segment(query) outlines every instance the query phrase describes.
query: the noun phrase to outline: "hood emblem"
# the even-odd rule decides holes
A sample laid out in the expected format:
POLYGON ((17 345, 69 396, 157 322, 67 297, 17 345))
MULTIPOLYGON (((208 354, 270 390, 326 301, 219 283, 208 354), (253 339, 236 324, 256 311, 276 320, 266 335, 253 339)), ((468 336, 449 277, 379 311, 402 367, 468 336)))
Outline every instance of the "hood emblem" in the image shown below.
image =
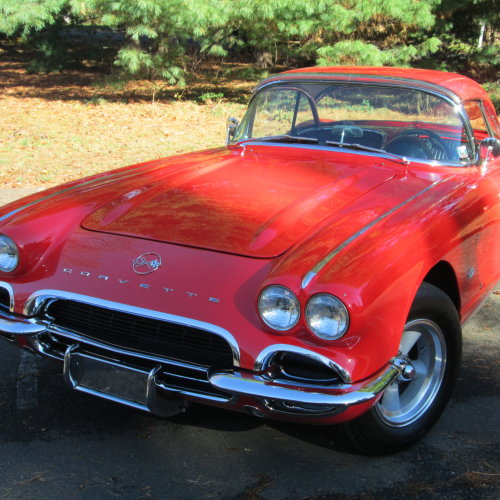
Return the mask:
POLYGON ((161 258, 158 254, 151 252, 145 253, 136 258, 132 262, 132 266, 135 273, 142 275, 149 274, 157 270, 161 265, 161 258))

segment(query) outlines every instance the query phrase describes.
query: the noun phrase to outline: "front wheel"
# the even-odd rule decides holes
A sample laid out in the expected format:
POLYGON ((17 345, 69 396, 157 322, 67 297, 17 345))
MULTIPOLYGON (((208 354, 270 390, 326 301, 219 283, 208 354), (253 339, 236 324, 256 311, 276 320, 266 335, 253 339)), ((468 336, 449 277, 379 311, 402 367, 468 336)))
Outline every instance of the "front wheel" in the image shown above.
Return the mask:
POLYGON ((410 368, 387 387, 379 401, 366 413, 356 419, 341 426, 344 441, 363 453, 376 454, 392 453, 406 447, 419 439, 428 432, 443 411, 450 397, 458 375, 461 357, 461 327, 457 311, 451 300, 444 292, 430 284, 424 283, 420 288, 412 306, 402 335, 399 349, 400 355, 406 358, 410 368))

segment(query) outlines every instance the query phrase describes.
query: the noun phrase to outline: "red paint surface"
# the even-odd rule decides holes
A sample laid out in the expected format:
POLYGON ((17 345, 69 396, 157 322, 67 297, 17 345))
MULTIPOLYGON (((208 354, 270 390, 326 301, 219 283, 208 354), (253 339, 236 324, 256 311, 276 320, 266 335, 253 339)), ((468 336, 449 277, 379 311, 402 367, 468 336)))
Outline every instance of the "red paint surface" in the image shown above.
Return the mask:
POLYGON ((240 149, 226 150, 195 162, 178 172, 167 170, 151 175, 141 175, 127 183, 116 186, 113 200, 103 205, 83 221, 82 226, 87 229, 174 243, 255 257, 268 258, 282 254, 305 233, 355 200, 366 195, 374 188, 394 176, 393 169, 376 167, 374 163, 350 154, 327 155, 313 149, 297 149, 248 146, 240 149))

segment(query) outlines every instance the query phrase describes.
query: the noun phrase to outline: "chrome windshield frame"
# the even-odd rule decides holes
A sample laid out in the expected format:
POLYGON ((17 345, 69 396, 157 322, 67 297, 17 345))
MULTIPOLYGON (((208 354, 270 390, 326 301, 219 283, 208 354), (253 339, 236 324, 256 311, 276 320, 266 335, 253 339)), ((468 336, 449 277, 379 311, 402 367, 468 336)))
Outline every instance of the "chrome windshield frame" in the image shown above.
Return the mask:
MULTIPOLYGON (((462 100, 455 94, 448 89, 434 84, 407 79, 384 77, 369 76, 370 80, 378 81, 365 81, 360 78, 364 75, 355 75, 361 79, 334 78, 321 78, 315 73, 297 73, 295 77, 283 78, 269 81, 265 80, 256 86, 249 101, 246 113, 248 113, 255 98, 262 91, 274 86, 292 89, 294 84, 328 84, 357 85, 381 87, 394 87, 418 90, 443 100, 453 107, 462 122, 465 134, 470 145, 472 153, 472 159, 462 162, 424 159, 408 157, 408 159, 431 165, 458 167, 472 167, 480 164, 479 148, 475 140, 472 127, 464 108, 462 100), (307 74, 309 78, 302 78, 307 74)), ((247 144, 254 142, 259 142, 259 138, 249 138, 230 142, 230 146, 237 146, 243 141, 247 144)), ((354 154, 362 152, 355 150, 348 150, 354 154)), ((275 145, 272 141, 266 141, 266 144, 275 145)), ((306 145, 318 148, 322 145, 306 145)))

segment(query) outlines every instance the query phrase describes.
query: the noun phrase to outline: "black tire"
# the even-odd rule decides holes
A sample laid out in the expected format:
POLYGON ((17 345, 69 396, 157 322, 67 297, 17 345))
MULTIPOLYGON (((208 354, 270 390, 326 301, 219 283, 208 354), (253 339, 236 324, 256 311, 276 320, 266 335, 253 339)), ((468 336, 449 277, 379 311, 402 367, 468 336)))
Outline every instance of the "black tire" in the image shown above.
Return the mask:
POLYGON ((382 397, 369 411, 356 419, 338 426, 335 432, 341 439, 342 443, 363 453, 381 455, 395 452, 405 448, 423 437, 433 426, 445 408, 450 398, 456 382, 460 366, 462 345, 461 326, 457 310, 451 300, 441 289, 423 282, 412 305, 402 337, 400 347, 403 351, 408 350, 407 354, 416 370, 417 374, 411 381, 404 382, 396 381, 387 388, 382 397))

